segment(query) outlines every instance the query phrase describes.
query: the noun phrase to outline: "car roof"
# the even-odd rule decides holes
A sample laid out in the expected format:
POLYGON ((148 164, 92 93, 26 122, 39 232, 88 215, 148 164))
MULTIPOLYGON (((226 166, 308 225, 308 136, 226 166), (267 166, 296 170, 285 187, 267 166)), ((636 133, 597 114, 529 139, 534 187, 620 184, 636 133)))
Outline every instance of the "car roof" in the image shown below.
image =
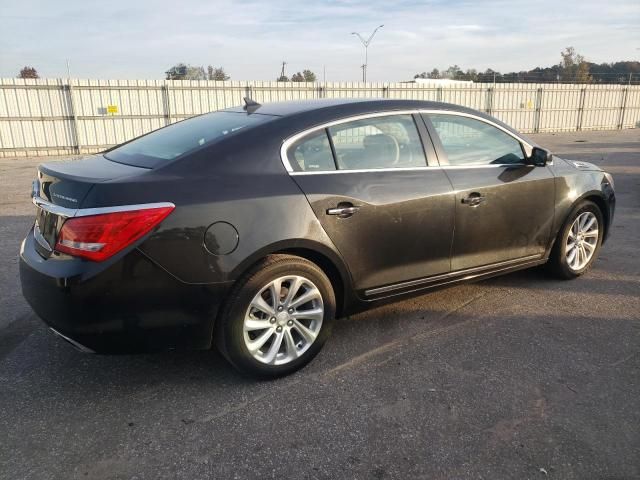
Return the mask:
MULTIPOLYGON (((334 98, 330 99, 295 100, 260 104, 251 112, 267 115, 286 116, 321 110, 338 110, 342 113, 359 113, 408 109, 437 109, 463 111, 470 111, 469 109, 457 105, 440 102, 413 100, 372 98, 334 98)), ((227 111, 245 111, 243 107, 231 107, 227 111)))
POLYGON ((241 106, 229 108, 225 111, 280 117, 291 130, 301 131, 312 126, 333 120, 372 113, 405 110, 438 110, 471 114, 488 120, 503 127, 531 145, 537 145, 533 141, 500 120, 483 112, 462 106, 448 103, 431 101, 400 99, 361 98, 333 98, 331 99, 321 99, 288 101, 259 104, 247 109, 241 106))

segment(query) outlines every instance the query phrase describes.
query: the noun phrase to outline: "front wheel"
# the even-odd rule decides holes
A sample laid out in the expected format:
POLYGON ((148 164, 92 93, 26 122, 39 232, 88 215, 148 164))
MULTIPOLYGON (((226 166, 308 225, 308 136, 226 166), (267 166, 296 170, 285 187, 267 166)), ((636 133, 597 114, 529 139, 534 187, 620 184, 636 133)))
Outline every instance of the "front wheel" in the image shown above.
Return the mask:
POLYGON ((305 259, 288 255, 273 255, 253 268, 238 281, 222 313, 216 333, 218 344, 222 353, 237 369, 246 374, 264 378, 274 378, 289 374, 303 367, 318 353, 329 335, 335 312, 335 298, 331 283, 320 267, 305 259))
POLYGON ((560 278, 569 279, 576 278, 589 270, 596 258, 601 245, 604 225, 602 213, 597 205, 589 201, 584 201, 575 208, 561 229, 556 240, 549 262, 549 266, 554 274, 560 278))

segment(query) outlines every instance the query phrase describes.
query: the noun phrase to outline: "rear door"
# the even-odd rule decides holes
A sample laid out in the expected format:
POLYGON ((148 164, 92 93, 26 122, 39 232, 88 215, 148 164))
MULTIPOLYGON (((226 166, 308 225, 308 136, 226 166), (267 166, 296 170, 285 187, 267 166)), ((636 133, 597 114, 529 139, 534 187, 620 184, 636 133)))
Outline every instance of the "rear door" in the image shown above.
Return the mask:
POLYGON ((480 118, 455 114, 424 114, 435 141, 439 159, 456 193, 455 231, 452 250, 452 271, 461 270, 504 262, 533 260, 543 255, 549 240, 554 216, 554 176, 548 167, 526 165, 524 145, 509 132, 492 123, 480 118))
POLYGON ((318 219, 348 264, 357 290, 366 297, 404 288, 399 283, 450 272, 450 249, 453 230, 454 200, 450 183, 441 169, 428 167, 427 161, 436 162, 431 143, 422 144, 421 136, 426 137, 426 130, 419 118, 409 113, 371 115, 367 117, 343 121, 295 137, 287 143, 286 153, 292 176, 305 193, 318 219), (391 286, 388 290, 374 287, 391 286))

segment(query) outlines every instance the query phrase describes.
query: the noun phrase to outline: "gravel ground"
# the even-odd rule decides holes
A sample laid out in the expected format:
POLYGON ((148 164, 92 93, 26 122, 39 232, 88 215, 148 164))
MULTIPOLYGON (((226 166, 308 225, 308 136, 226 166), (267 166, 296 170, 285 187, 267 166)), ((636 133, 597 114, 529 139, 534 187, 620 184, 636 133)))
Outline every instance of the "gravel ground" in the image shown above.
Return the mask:
POLYGON ((238 376, 215 351, 131 356, 94 356, 81 354, 50 334, 20 297, 16 260, 19 243, 31 224, 33 213, 28 196, 38 159, 0 159, 0 479, 251 478, 498 478, 619 479, 640 478, 640 256, 637 251, 640 234, 640 130, 535 135, 535 140, 563 157, 590 161, 605 167, 615 176, 618 202, 614 229, 594 268, 585 276, 570 283, 549 279, 537 268, 482 282, 443 290, 340 320, 324 350, 308 368, 288 378, 270 382, 255 382, 238 376))

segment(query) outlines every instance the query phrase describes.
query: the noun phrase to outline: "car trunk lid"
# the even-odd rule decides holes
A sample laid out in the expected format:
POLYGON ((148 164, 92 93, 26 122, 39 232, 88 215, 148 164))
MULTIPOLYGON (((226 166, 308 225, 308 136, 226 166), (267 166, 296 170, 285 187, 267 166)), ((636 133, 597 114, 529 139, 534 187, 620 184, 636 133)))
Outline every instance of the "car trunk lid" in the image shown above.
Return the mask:
POLYGON ((32 197, 37 208, 34 230, 34 235, 37 242, 37 250, 45 258, 50 256, 56 243, 59 232, 66 218, 74 216, 78 210, 83 206, 83 202, 92 188, 97 184, 118 178, 138 175, 149 171, 149 169, 121 164, 109 160, 100 155, 96 155, 77 160, 47 163, 39 165, 37 178, 33 183, 32 197))

